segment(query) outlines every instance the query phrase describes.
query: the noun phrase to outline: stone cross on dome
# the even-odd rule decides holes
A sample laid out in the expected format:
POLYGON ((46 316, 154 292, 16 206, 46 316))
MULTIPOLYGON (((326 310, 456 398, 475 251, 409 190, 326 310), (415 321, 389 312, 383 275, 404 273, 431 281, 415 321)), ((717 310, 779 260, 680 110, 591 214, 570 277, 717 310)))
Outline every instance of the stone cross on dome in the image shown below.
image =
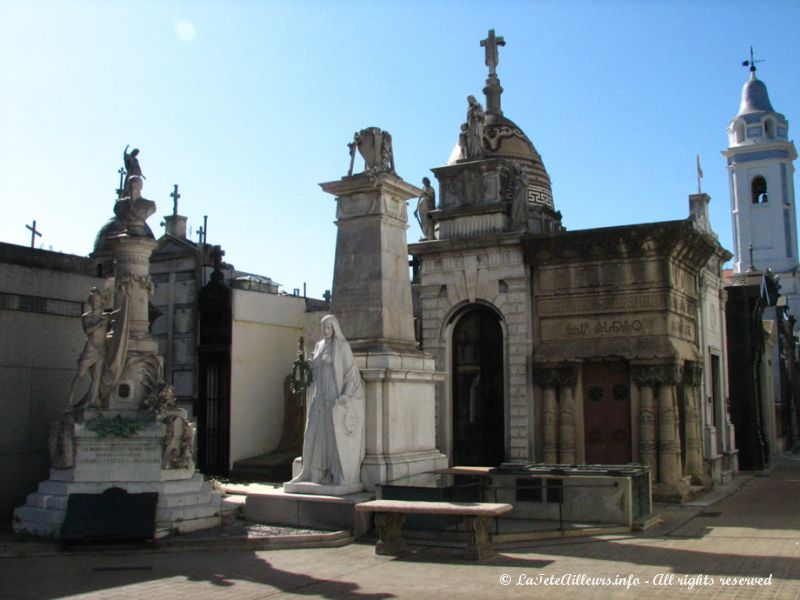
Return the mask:
POLYGON ((174 184, 174 190, 170 195, 173 199, 173 216, 177 216, 178 212, 178 201, 181 196, 178 192, 178 184, 174 184))
POLYGON ((490 30, 486 39, 480 41, 480 45, 485 49, 485 63, 489 68, 489 77, 496 76, 496 68, 499 63, 499 59, 498 46, 505 46, 505 39, 501 36, 496 38, 494 29, 490 30))

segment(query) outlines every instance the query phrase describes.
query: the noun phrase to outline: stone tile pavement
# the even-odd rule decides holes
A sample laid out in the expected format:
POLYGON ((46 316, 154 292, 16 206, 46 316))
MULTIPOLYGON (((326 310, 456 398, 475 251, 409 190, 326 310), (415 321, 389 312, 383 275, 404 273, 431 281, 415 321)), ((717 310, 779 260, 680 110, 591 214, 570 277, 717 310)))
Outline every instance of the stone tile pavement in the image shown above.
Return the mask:
POLYGON ((545 541, 501 549, 501 556, 489 563, 463 561, 456 549, 416 546, 412 554, 401 559, 374 555, 374 545, 367 541, 334 548, 267 550, 241 550, 200 543, 189 549, 169 552, 151 551, 87 552, 0 558, 0 598, 7 600, 63 598, 255 599, 270 598, 671 598, 687 597, 720 598, 800 598, 800 454, 784 456, 770 472, 740 477, 717 502, 698 502, 691 506, 661 507, 663 522, 651 531, 632 534, 545 541))

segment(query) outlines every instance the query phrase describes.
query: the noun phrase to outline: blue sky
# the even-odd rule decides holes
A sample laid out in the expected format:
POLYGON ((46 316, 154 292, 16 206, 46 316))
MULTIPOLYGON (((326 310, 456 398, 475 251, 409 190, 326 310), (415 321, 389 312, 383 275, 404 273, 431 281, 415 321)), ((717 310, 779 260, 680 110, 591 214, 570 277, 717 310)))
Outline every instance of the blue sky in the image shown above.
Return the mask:
MULTIPOLYGON (((702 188, 712 196, 712 222, 724 246, 731 248, 727 171, 720 151, 727 146, 726 127, 737 111, 747 70, 740 66, 753 44, 773 105, 790 120, 790 138, 800 111, 800 3, 785 1, 469 1, 287 1, 173 2, 0 0, 0 206, 0 241, 28 245, 30 236, 24 225, 36 218, 43 248, 83 255, 90 253, 95 234, 112 214, 123 148, 137 146, 146 182, 142 193, 160 206, 148 223, 159 234, 161 217, 170 213, 172 184, 180 184, 181 208, 194 232, 209 216, 209 243, 221 244, 236 268, 272 277, 290 291, 308 284, 308 294, 319 297, 331 285, 335 235, 335 202, 317 184, 344 176, 350 162, 346 145, 356 130, 375 125, 392 132, 398 175, 415 185, 448 159, 465 116, 467 95, 481 96, 486 73, 480 41, 491 27, 506 40, 497 70, 504 88, 503 111, 526 132, 542 156, 565 227, 575 229, 686 218, 689 194, 696 191, 695 155, 700 154, 705 175, 702 188)), ((415 222, 409 230, 410 241, 420 237, 415 222)))

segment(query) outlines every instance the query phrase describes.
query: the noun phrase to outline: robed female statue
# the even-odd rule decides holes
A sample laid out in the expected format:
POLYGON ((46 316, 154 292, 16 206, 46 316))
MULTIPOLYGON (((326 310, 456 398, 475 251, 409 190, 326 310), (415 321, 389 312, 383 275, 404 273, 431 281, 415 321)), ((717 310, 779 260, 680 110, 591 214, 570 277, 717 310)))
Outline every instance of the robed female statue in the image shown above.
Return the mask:
POLYGON ((327 486, 353 486, 361 483, 360 468, 365 455, 364 421, 365 417, 365 398, 359 369, 355 364, 350 346, 343 334, 337 318, 328 314, 321 321, 322 339, 316 345, 310 360, 313 371, 313 381, 302 453, 302 472, 284 487, 286 491, 313 491, 294 484, 311 483, 327 486))

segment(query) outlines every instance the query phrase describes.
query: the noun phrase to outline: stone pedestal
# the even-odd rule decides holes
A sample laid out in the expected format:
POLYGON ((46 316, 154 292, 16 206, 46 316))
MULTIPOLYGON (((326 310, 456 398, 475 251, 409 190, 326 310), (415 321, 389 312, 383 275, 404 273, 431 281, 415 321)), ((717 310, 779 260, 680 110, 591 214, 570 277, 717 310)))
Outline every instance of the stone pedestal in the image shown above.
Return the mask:
MULTIPOLYGON (((289 482, 285 483, 283 489, 286 493, 337 496, 342 496, 359 493, 364 489, 363 483, 333 485, 329 485, 312 482, 299 481, 301 482, 289 482)), ((302 469, 302 463, 300 460, 299 464, 298 474, 302 469)))
POLYGON ((69 494, 101 494, 109 488, 120 488, 131 494, 146 492, 158 493, 156 517, 156 538, 176 532, 183 533, 220 525, 221 494, 213 489, 194 468, 162 469, 164 425, 153 421, 147 424, 134 435, 128 437, 100 436, 87 428, 85 423, 74 424, 75 466, 68 469, 51 469, 50 478, 40 483, 37 491, 28 496, 25 504, 14 511, 13 527, 15 531, 58 537, 66 515, 69 494))
POLYGON ((350 530, 356 538, 368 532, 371 527, 369 513, 356 512, 355 505, 370 500, 372 496, 366 493, 360 493, 348 495, 302 494, 288 493, 284 490, 276 488, 246 494, 245 516, 248 520, 265 523, 298 527, 344 530, 350 530))
POLYGON ((444 379, 444 374, 435 371, 435 360, 428 355, 391 352, 357 352, 353 354, 366 383, 365 390, 367 401, 366 428, 366 455, 361 468, 362 480, 367 490, 374 490, 376 484, 447 467, 447 458, 435 448, 435 385, 444 379))
POLYGON ((379 483, 447 466, 447 458, 435 448, 435 386, 445 375, 435 371, 435 361, 431 356, 418 350, 414 334, 406 236, 407 222, 406 200, 421 195, 420 189, 407 183, 393 173, 383 172, 350 176, 321 185, 325 191, 336 196, 338 229, 332 303, 332 311, 339 319, 365 383, 366 407, 366 453, 361 472, 365 489, 372 490, 379 483))
POLYGON ((361 174, 322 184, 323 189, 337 197, 337 240, 331 304, 331 312, 336 315, 354 352, 365 350, 387 349, 401 351, 416 351, 414 331, 406 236, 407 224, 407 199, 420 195, 422 190, 389 173, 371 176, 361 174))

